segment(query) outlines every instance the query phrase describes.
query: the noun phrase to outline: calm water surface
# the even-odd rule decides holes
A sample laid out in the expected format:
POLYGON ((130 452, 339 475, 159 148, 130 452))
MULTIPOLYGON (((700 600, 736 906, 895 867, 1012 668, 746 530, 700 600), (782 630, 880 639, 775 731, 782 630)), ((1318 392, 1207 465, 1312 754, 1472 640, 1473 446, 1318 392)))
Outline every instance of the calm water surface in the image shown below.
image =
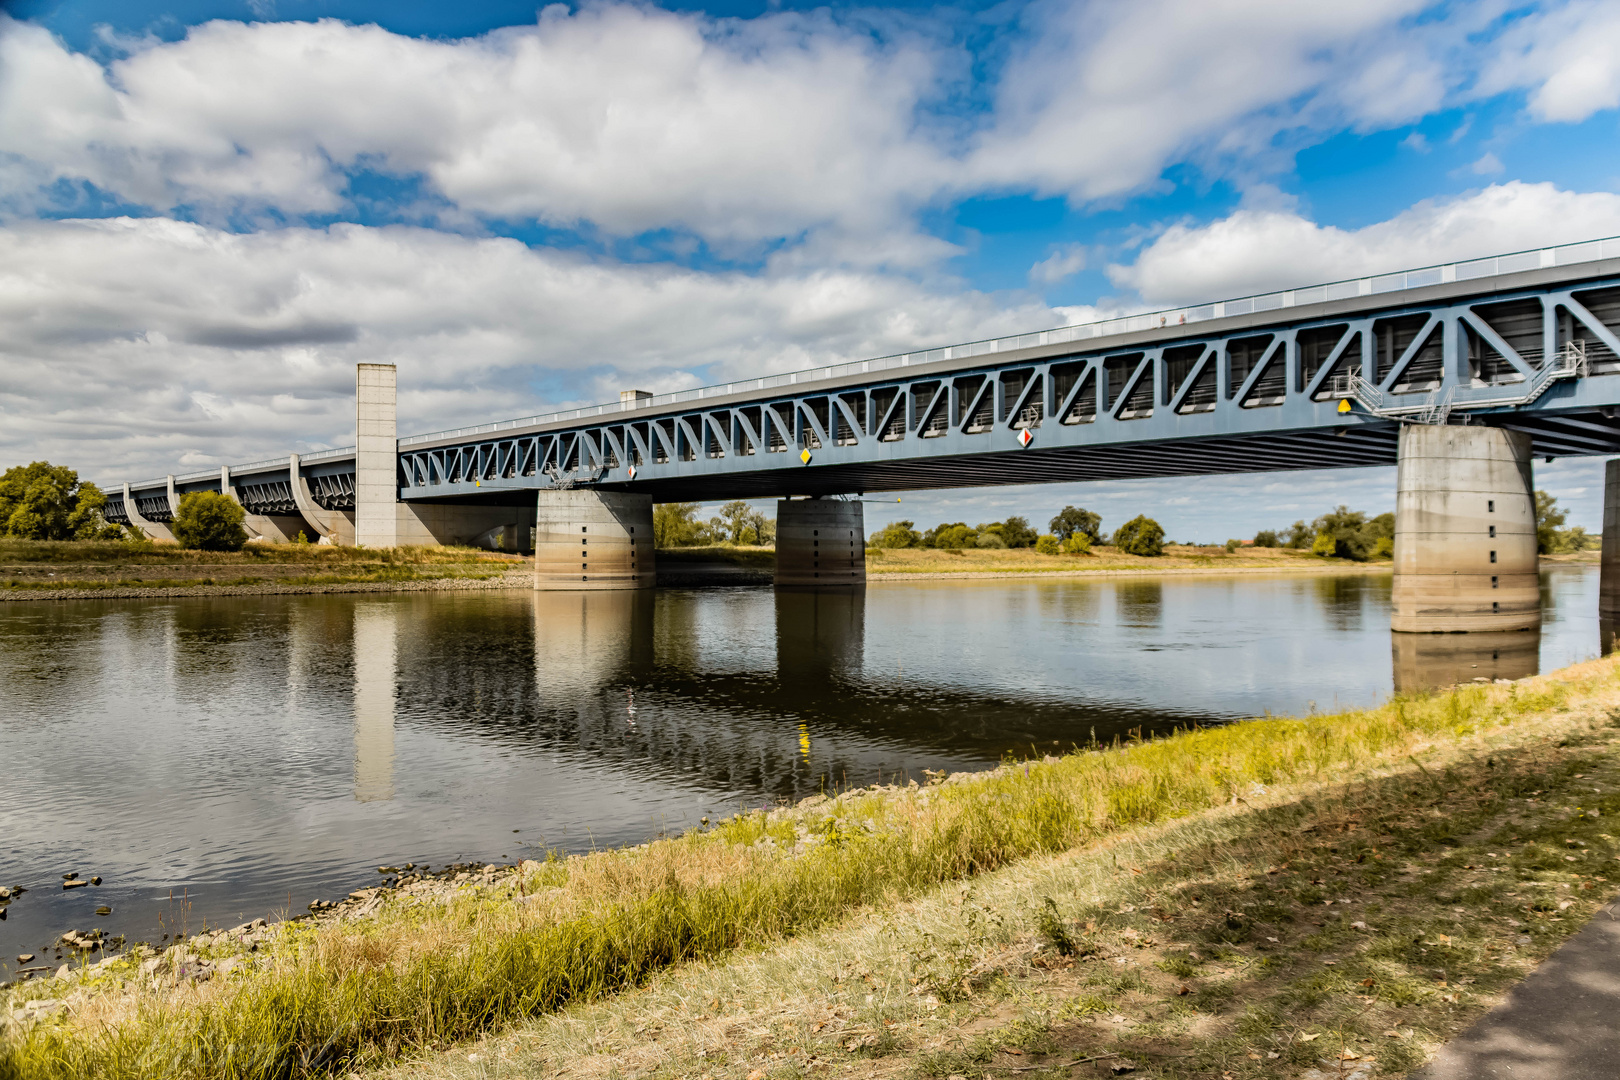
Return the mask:
POLYGON ((1398 687, 1546 671, 1598 653, 1597 567, 1561 567, 1543 572, 1544 625, 1540 633, 1391 637, 1388 576, 1196 578, 884 583, 855 596, 724 588, 632 594, 461 593, 0 604, 0 884, 28 886, 0 924, 0 976, 20 952, 38 952, 65 929, 98 927, 139 938, 253 918, 375 883, 377 865, 519 859, 547 846, 575 849, 631 843, 749 805, 944 768, 957 771, 1130 731, 1371 704, 1398 687), (102 876, 102 886, 61 892, 65 872, 102 876))

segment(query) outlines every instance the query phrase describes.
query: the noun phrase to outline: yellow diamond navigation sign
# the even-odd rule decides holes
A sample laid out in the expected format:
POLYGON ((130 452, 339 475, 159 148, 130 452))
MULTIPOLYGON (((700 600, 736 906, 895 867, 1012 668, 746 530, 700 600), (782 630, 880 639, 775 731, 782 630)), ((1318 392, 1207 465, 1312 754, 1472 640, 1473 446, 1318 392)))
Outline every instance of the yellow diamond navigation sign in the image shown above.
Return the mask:
POLYGON ((812 455, 808 449, 801 450, 800 458, 801 462, 807 465, 811 460, 812 455))

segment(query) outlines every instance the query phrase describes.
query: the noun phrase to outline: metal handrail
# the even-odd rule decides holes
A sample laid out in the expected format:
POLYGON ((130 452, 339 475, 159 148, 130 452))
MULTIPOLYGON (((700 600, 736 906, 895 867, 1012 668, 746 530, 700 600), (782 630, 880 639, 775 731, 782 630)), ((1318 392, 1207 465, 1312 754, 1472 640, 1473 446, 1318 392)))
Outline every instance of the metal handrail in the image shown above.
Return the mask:
POLYGON ((1555 381, 1586 376, 1590 369, 1584 340, 1570 340, 1548 363, 1533 371, 1529 378, 1517 384, 1473 387, 1450 386, 1432 392, 1421 400, 1397 401, 1354 369, 1331 380, 1333 396, 1355 400, 1368 412, 1382 418, 1417 424, 1445 424, 1453 411, 1528 405, 1538 400, 1555 381))

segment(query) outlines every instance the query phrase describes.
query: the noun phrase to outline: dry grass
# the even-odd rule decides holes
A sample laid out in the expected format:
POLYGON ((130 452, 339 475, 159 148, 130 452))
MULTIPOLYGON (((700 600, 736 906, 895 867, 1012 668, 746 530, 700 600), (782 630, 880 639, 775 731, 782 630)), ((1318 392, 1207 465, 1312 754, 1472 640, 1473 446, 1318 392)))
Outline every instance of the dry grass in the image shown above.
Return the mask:
POLYGON ((1414 749, 1427 763, 1380 767, 1349 782, 1278 787, 1167 825, 1133 831, 1093 849, 1033 859, 769 950, 670 972, 642 991, 520 1025, 496 1037, 376 1073, 378 1080, 482 1080, 489 1077, 861 1077, 1106 1076, 1122 1056, 1159 1080, 1291 1078, 1314 1066, 1330 1075, 1403 1075, 1483 1011, 1613 896, 1609 872, 1620 846, 1608 820, 1620 807, 1620 743, 1612 690, 1571 711, 1414 749))
POLYGON ((1322 559, 1305 551, 1247 547, 1229 553, 1222 547, 1200 547, 1170 544, 1162 556, 1152 558, 1129 555, 1107 546, 1094 547, 1088 555, 1042 555, 1031 549, 972 549, 956 551, 933 549, 868 549, 867 570, 872 577, 969 573, 1030 574, 1059 572, 1078 573, 1112 571, 1156 571, 1305 570, 1350 572, 1368 570, 1388 570, 1392 564, 1387 559, 1360 564, 1335 558, 1322 559))
MULTIPOLYGON (((897 904, 1001 869, 1207 812, 1281 784, 1337 784, 1353 772, 1386 768, 1429 746, 1453 747, 1484 732, 1529 739, 1556 707, 1608 699, 1616 685, 1616 667, 1604 661, 1570 674, 1511 686, 1462 688, 1432 697, 1398 699, 1379 709, 1301 720, 1258 721, 1000 770, 923 789, 856 793, 786 811, 746 814, 705 830, 631 849, 532 865, 501 889, 468 889, 448 904, 397 896, 373 919, 324 925, 294 924, 271 950, 269 966, 177 994, 151 989, 111 964, 98 975, 103 991, 80 1000, 74 1017, 18 1030, 0 1050, 0 1077, 283 1077, 376 1065, 633 990, 676 964, 715 961, 833 925, 858 911, 892 912, 897 904)), ((947 934, 919 955, 936 998, 974 977, 971 949, 947 934)), ((886 1025, 878 1021, 855 1041, 860 1053, 889 1047, 886 1025)), ((994 940, 996 917, 983 914, 981 938, 994 940)), ((27 997, 48 996, 52 988, 29 986, 27 997)))

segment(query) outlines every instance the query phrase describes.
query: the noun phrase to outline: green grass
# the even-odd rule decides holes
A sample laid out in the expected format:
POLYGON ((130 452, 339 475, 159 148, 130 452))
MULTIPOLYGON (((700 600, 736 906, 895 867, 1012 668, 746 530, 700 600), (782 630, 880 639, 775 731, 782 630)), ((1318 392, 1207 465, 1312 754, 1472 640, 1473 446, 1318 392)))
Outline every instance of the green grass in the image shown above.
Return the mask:
MULTIPOLYGON (((1429 740, 1449 741, 1563 705, 1573 692, 1562 680, 1544 679, 1523 686, 1462 688, 1432 697, 1403 697, 1377 709, 1316 718, 1256 721, 1002 769, 995 774, 919 789, 854 794, 787 812, 743 814, 709 829, 623 851, 553 861, 529 870, 519 887, 540 893, 536 904, 504 891, 477 891, 447 906, 396 899, 375 920, 288 929, 268 968, 191 998, 140 992, 85 1004, 76 1020, 38 1024, 0 1047, 0 1078, 141 1077, 293 1078, 385 1062, 404 1052, 446 1046, 507 1024, 635 987, 669 966, 767 944, 833 923, 863 906, 888 904, 1037 855, 1064 851, 1130 829, 1208 810, 1277 783, 1341 780, 1346 771, 1404 758, 1429 740)), ((1592 665, 1580 689, 1591 694, 1615 686, 1615 666, 1592 665)), ((948 978, 956 964, 947 948, 937 961, 948 978)))

